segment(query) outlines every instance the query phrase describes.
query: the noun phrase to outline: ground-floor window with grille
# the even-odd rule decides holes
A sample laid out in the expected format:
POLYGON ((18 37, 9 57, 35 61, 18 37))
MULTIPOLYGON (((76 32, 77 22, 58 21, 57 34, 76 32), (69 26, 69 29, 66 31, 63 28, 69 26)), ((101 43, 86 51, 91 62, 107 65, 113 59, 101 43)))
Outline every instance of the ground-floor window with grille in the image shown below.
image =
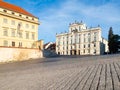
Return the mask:
POLYGON ((12 46, 15 47, 15 42, 12 42, 12 46))
POLYGON ((4 40, 4 46, 8 46, 8 41, 6 40, 4 40))

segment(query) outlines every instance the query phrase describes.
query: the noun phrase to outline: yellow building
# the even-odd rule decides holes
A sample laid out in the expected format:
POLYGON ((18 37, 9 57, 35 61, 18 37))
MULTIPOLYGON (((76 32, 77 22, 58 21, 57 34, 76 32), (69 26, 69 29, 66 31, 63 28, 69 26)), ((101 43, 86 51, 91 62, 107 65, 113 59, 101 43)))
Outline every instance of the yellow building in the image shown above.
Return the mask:
POLYGON ((0 46, 9 47, 15 47, 32 48, 39 48, 36 44, 36 43, 38 40, 38 27, 39 23, 38 18, 33 15, 20 7, 14 5, 3 1, 4 0, 0 0, 0 46))

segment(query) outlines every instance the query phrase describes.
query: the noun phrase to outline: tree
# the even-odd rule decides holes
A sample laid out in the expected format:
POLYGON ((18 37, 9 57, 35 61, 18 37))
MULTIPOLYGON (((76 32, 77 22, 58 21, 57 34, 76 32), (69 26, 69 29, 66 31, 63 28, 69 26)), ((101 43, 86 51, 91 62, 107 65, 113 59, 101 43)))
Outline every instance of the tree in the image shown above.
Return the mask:
POLYGON ((120 40, 119 42, 120 36, 116 34, 117 35, 113 35, 112 41, 113 39, 113 45, 112 43, 113 47, 112 52, 115 53, 117 53, 119 49, 119 47, 120 43, 119 45, 120 40))
POLYGON ((113 30, 111 26, 109 30, 108 40, 110 40, 113 36, 114 35, 113 32, 113 30))
POLYGON ((113 36, 114 36, 113 32, 112 27, 110 27, 108 36, 108 40, 109 52, 112 53, 113 53, 112 50, 113 52, 112 48, 113 50, 113 36))
POLYGON ((119 51, 120 47, 120 36, 116 34, 113 34, 113 31, 111 26, 109 30, 108 40, 109 52, 112 53, 117 53, 119 51))

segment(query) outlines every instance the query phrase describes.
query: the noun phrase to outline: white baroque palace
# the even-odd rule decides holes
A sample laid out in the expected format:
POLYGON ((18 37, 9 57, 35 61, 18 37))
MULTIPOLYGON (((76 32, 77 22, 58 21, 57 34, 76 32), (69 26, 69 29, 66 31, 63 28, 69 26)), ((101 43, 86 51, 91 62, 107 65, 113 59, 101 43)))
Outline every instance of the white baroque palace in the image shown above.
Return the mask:
POLYGON ((56 34, 56 53, 62 55, 98 55, 103 54, 108 51, 108 41, 101 37, 101 29, 99 25, 97 26, 99 27, 91 28, 87 28, 87 27, 84 23, 80 22, 80 23, 75 21, 75 23, 70 24, 69 27, 69 32, 58 34, 56 34))

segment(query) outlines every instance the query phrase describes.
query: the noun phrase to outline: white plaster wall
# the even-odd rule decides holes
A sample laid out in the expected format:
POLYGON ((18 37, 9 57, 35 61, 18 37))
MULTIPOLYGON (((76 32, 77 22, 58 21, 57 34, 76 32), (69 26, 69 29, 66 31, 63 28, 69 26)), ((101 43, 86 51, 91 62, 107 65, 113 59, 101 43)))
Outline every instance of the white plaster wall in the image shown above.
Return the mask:
POLYGON ((15 61, 20 61, 32 59, 38 58, 42 58, 43 56, 43 55, 42 51, 40 51, 37 49, 28 49, 14 48, 8 48, 0 47, 0 62, 4 62, 15 61))

